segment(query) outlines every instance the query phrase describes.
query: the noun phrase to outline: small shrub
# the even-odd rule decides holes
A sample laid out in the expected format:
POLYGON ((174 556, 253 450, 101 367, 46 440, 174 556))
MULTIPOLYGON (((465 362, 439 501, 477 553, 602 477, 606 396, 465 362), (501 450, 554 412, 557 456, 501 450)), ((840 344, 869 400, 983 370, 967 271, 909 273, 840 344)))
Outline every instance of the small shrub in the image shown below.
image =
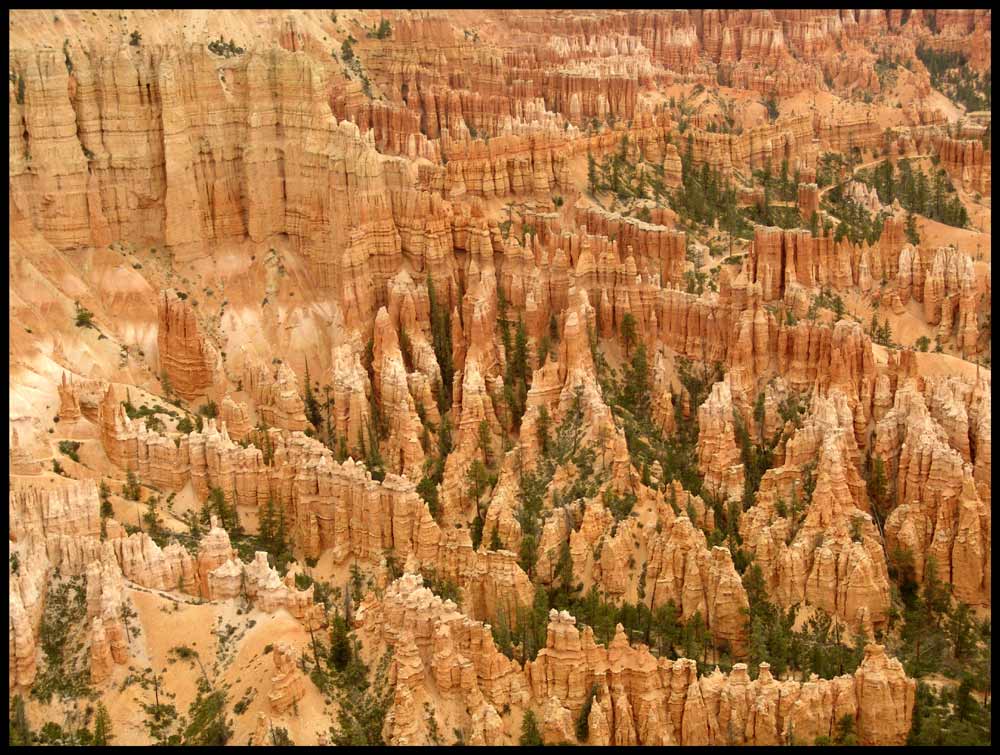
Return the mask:
POLYGON ((389 20, 383 19, 379 25, 367 33, 368 38, 384 39, 388 38, 391 34, 392 29, 389 20))
POLYGON ((126 481, 123 487, 122 493, 124 498, 133 501, 139 501, 141 494, 141 487, 135 473, 129 468, 126 475, 126 481))
POLYGON ((198 408, 198 414, 207 418, 216 418, 218 415, 218 409, 217 405, 213 400, 209 399, 207 402, 198 408))
POLYGON ((174 654, 178 659, 185 660, 191 660, 197 657, 199 653, 186 645, 172 647, 170 652, 174 654))
POLYGON ((92 322, 93 312, 92 312, 81 305, 79 301, 75 301, 75 306, 76 310, 75 323, 77 327, 84 327, 93 328, 94 326, 92 322))
POLYGON ((256 690, 251 687, 246 690, 242 698, 234 705, 234 711, 237 715, 241 715, 245 712, 256 695, 256 690))
POLYGON ((70 458, 78 464, 80 460, 77 452, 82 444, 76 441, 63 440, 59 442, 58 447, 60 452, 70 458))
POLYGON ((219 39, 211 41, 208 45, 208 49, 215 54, 227 58, 237 55, 241 55, 245 52, 244 48, 237 46, 232 39, 225 43, 220 33, 219 39))
POLYGON ((855 516, 851 518, 850 525, 850 531, 852 542, 863 542, 862 530, 863 518, 860 516, 855 516))
POLYGON ((212 691, 207 682, 202 680, 195 700, 190 706, 188 719, 189 723, 183 733, 183 745, 211 745, 218 746, 225 745, 233 735, 231 723, 226 717, 226 694, 224 690, 212 691))
POLYGON ((589 717, 597 691, 597 685, 594 684, 581 710, 576 723, 575 731, 578 741, 585 742, 589 737, 589 717))

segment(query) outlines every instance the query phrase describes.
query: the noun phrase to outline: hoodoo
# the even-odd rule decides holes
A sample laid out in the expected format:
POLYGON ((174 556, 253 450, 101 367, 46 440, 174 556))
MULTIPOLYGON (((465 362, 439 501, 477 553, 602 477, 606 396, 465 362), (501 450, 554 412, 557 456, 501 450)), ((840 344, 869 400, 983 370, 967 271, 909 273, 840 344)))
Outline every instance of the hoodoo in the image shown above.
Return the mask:
POLYGON ((758 9, 740 10, 14 10, 9 13, 9 745, 988 745, 991 741, 991 11, 758 9))

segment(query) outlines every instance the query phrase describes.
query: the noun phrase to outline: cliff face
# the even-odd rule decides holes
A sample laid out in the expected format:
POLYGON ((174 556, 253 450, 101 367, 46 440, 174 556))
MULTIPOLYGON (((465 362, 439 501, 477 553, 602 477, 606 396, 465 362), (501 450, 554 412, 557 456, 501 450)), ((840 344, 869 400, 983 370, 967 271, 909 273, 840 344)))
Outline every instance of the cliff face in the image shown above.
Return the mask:
POLYGON ((206 245, 244 238, 261 239, 287 232, 309 259, 319 285, 338 289, 350 276, 351 248, 364 256, 398 252, 380 160, 372 144, 354 125, 337 126, 328 109, 321 108, 321 68, 307 57, 279 50, 227 59, 220 69, 209 52, 200 46, 194 49, 126 47, 109 56, 94 50, 73 50, 71 73, 57 53, 19 54, 15 66, 26 87, 23 104, 11 96, 11 123, 23 124, 23 136, 11 140, 11 202, 58 249, 105 244, 116 239, 166 241, 179 260, 206 256, 206 245), (209 119, 199 102, 210 97, 226 105, 218 118, 209 119), (362 231, 356 240, 331 230, 345 223, 362 231), (129 185, 128 199, 115 186, 129 185), (129 156, 123 167, 116 164, 119 155, 129 156), (62 177, 58 192, 53 180, 62 177))
MULTIPOLYGON (((11 99, 11 123, 24 123, 23 133, 11 138, 13 205, 58 248, 105 243, 116 238, 163 238, 182 255, 204 255, 203 244, 242 238, 260 240, 286 232, 308 259, 320 286, 349 296, 352 264, 372 265, 376 290, 385 284, 377 261, 399 254, 398 223, 385 199, 393 184, 414 185, 376 154, 375 147, 385 149, 387 136, 409 128, 387 107, 394 120, 363 136, 379 119, 335 106, 333 112, 300 104, 317 99, 330 67, 280 49, 228 58, 221 64, 203 48, 150 50, 141 46, 99 60, 96 50, 72 50, 72 73, 56 54, 15 55, 15 65, 26 86, 23 104, 11 99), (111 156, 119 154, 118 144, 129 145, 129 176, 135 176, 137 194, 145 198, 140 213, 127 212, 114 192, 111 156), (41 203, 46 177, 56 164, 67 177, 54 203, 41 203), (195 104, 202 95, 222 98, 226 113, 210 123, 195 104), (142 123, 141 138, 123 130, 122 123, 142 123), (359 234, 331 234, 331 228, 346 223, 359 234), (337 123, 342 116, 353 119, 361 129, 337 123), (317 183, 322 173, 337 177, 323 186, 317 183), (65 124, 59 132, 40 117, 65 124), (123 80, 137 83, 118 93, 123 80)), ((409 91, 420 92, 421 126, 448 159, 434 188, 444 193, 460 186, 471 195, 545 194, 568 185, 566 159, 580 149, 570 144, 575 134, 555 123, 540 133, 535 125, 545 107, 571 116, 604 118, 608 111, 620 120, 635 118, 635 94, 597 94, 607 111, 585 105, 589 100, 562 91, 564 81, 588 82, 587 77, 560 75, 537 83, 547 97, 536 103, 530 90, 506 94, 506 123, 489 123, 476 115, 482 97, 425 93, 419 81, 409 91), (468 139, 466 124, 495 135, 489 142, 468 139), (429 124, 455 121, 445 137, 429 124), (440 113, 441 106, 459 110, 455 116, 440 113)), ((815 135, 835 149, 848 133, 854 147, 881 136, 881 130, 851 123, 811 122, 807 116, 797 116, 731 136, 694 129, 694 157, 726 172, 759 168, 786 158, 808 164, 815 135)), ((772 21, 770 28, 747 28, 735 54, 740 61, 777 63, 787 56, 780 25, 772 21)), ((410 157, 438 161, 438 151, 407 148, 410 157)), ((357 303, 365 320, 375 313, 363 294, 357 303)), ((383 54, 372 57, 372 74, 380 76, 383 54)), ((595 71, 593 81, 616 82, 595 71)))
POLYGON ((940 158, 942 165, 952 178, 961 184, 962 188, 969 192, 978 192, 986 196, 991 196, 991 152, 980 139, 970 140, 962 140, 943 137, 936 140, 936 151, 940 158))

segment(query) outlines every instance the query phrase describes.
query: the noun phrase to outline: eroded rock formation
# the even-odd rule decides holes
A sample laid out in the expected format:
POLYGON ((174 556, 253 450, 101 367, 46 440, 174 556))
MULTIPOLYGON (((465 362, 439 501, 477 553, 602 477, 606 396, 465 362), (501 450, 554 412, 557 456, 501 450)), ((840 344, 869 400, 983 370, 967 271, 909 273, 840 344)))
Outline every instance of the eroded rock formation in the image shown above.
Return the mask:
MULTIPOLYGON (((407 574, 389 586, 381 600, 370 594, 355 618, 367 652, 375 655, 386 647, 396 647, 397 693, 389 715, 394 733, 402 731, 402 720, 415 701, 435 695, 457 703, 437 710, 438 725, 452 724, 467 737, 481 737, 485 743, 501 743, 488 723, 504 705, 535 709, 546 743, 576 742, 574 723, 593 688, 598 691, 590 712, 590 744, 778 744, 826 736, 844 713, 854 717, 863 744, 902 744, 913 712, 916 682, 906 676, 899 661, 887 657, 881 645, 869 645, 855 675, 803 682, 775 680, 764 662, 755 681, 748 676, 746 664, 737 664, 729 675, 697 676, 695 661, 656 659, 645 646, 631 647, 620 625, 608 647, 597 643, 589 626, 580 631, 571 615, 551 611, 545 645, 534 660, 522 665, 498 652, 487 629, 456 611, 454 605, 431 594, 418 575, 407 574), (432 674, 421 673, 422 667, 435 669, 432 674)), ((393 743, 419 744, 428 741, 422 727, 412 720, 393 743)))
MULTIPOLYGON (((768 600, 804 620, 822 610, 847 634, 897 639, 888 554, 909 554, 918 585, 934 570, 958 601, 987 616, 991 607, 990 113, 965 112, 974 100, 927 70, 925 50, 968 56, 967 74, 989 70, 989 11, 726 9, 615 11, 234 11, 225 18, 201 11, 13 11, 10 23, 10 690, 27 700, 32 724, 41 710, 29 693, 45 662, 39 630, 52 587, 83 579, 87 598, 77 662, 104 696, 131 662, 158 664, 157 603, 234 613, 247 626, 211 671, 225 683, 262 613, 275 622, 274 657, 241 670, 268 698, 234 717, 235 739, 270 743, 285 723, 297 743, 326 744, 309 722, 323 706, 298 657, 335 609, 352 618, 369 668, 391 647, 393 694, 382 735, 391 744, 513 744, 530 709, 546 744, 573 743, 585 704, 591 745, 786 744, 830 736, 848 715, 862 744, 904 744, 910 729, 915 683, 874 643, 854 674, 824 680, 751 667, 747 560, 760 572, 768 600), (573 606, 596 601, 704 622, 708 660, 733 661, 730 673, 653 654, 633 629, 585 626, 585 611, 531 615, 546 591, 573 606), (907 212, 911 197, 883 202, 862 170, 905 159, 942 166, 970 220, 962 229, 907 212), (507 648, 505 632, 529 620, 538 636, 507 648), (268 561, 279 537, 294 563, 268 561), (142 486, 135 506, 123 498, 134 477, 142 486), (146 528, 146 505, 163 519, 146 528)), ((150 744, 145 734, 117 719, 133 713, 120 700, 109 706, 123 744, 150 744)))

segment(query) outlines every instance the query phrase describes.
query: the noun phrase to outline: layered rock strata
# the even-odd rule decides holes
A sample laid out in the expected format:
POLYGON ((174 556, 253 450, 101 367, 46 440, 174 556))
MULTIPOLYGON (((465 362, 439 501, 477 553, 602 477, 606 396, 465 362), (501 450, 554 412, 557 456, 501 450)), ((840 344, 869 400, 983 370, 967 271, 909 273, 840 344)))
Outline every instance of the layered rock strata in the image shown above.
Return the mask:
POLYGON ((467 618, 422 586, 420 576, 407 574, 389 586, 381 600, 370 594, 357 612, 356 623, 367 653, 375 655, 386 647, 397 647, 396 674, 405 691, 398 690, 389 716, 390 742, 414 744, 427 742, 425 731, 405 713, 420 709, 419 702, 438 696, 459 703, 438 709, 438 727, 459 729, 467 741, 508 742, 515 734, 498 716, 499 708, 535 709, 546 743, 576 742, 574 723, 594 687, 598 692, 590 712, 590 744, 777 744, 829 736, 837 720, 846 714, 854 717, 863 744, 900 744, 905 741, 913 710, 916 682, 906 676, 898 659, 888 658, 880 645, 869 645, 855 675, 803 682, 775 680, 765 662, 753 681, 744 663, 737 664, 730 674, 697 675, 695 661, 656 659, 643 644, 632 648, 620 627, 608 647, 596 643, 589 626, 580 631, 571 615, 551 611, 546 644, 535 659, 522 665, 497 651, 487 627, 467 618))

